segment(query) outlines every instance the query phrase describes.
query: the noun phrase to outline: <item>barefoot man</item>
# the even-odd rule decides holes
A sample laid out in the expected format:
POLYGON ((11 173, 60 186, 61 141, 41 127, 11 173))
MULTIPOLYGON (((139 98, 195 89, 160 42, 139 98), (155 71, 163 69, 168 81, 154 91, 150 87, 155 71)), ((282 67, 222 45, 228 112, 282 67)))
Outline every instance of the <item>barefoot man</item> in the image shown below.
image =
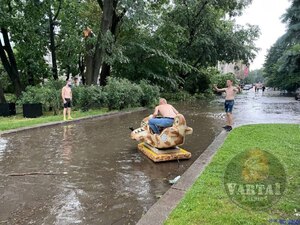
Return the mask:
POLYGON ((228 131, 231 131, 232 129, 233 122, 232 111, 233 110, 235 94, 241 91, 240 87, 239 86, 237 87, 233 86, 233 81, 231 80, 226 80, 227 88, 218 89, 216 85, 214 85, 214 89, 218 92, 225 92, 226 94, 225 103, 226 121, 226 126, 224 127, 223 128, 228 131))
POLYGON ((169 127, 173 125, 174 119, 178 112, 172 105, 168 104, 167 103, 166 99, 162 98, 160 98, 159 103, 159 105, 155 107, 155 110, 153 114, 153 118, 149 120, 149 125, 153 132, 157 134, 161 133, 160 132, 159 128, 161 127, 166 128, 164 127, 169 127), (161 117, 156 118, 158 115, 158 113, 161 117))
POLYGON ((68 111, 68 119, 72 119, 71 114, 70 116, 71 112, 71 108, 72 94, 71 85, 71 81, 67 81, 66 85, 62 88, 62 96, 64 107, 63 113, 64 119, 65 122, 66 120, 66 114, 68 111))

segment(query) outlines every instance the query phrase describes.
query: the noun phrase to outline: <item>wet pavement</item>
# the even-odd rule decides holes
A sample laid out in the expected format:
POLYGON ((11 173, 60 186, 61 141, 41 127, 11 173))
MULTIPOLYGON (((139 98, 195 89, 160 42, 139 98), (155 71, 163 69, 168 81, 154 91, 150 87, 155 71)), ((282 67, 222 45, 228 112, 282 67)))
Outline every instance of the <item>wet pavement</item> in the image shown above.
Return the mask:
MULTIPOLYGON (((135 224, 139 219, 170 187, 168 180, 182 174, 197 158, 220 132, 224 123, 223 102, 221 98, 209 104, 204 102, 175 105, 177 109, 185 115, 188 125, 194 128, 194 135, 187 136, 184 148, 192 152, 192 160, 155 164, 137 150, 137 143, 129 139, 129 126, 137 127, 142 119, 152 111, 139 112, 105 119, 95 119, 64 126, 60 125, 47 128, 42 128, 6 135, 0 138, 0 224, 55 224, 59 225, 80 224, 135 224)), ((276 97, 278 93, 269 92, 256 94, 251 91, 247 91, 237 97, 234 112, 236 120, 236 125, 252 123, 300 123, 300 102, 288 97, 276 97)))

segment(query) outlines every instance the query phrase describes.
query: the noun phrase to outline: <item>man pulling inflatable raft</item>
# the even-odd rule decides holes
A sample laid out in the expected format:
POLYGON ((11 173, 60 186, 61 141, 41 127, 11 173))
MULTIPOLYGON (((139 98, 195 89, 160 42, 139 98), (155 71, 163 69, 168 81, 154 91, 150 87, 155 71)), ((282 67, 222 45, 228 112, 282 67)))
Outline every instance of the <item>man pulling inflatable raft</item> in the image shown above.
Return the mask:
POLYGON ((172 105, 168 104, 165 99, 161 98, 159 106, 156 107, 153 114, 143 119, 141 123, 141 127, 133 130, 131 134, 131 138, 137 141, 142 142, 138 144, 138 149, 144 153, 148 157, 155 162, 168 161, 182 159, 187 159, 191 158, 191 153, 183 149, 178 147, 179 146, 184 144, 186 134, 192 134, 193 130, 192 128, 186 125, 186 121, 183 115, 178 113, 176 109, 172 105), (159 115, 162 117, 157 117, 159 115))

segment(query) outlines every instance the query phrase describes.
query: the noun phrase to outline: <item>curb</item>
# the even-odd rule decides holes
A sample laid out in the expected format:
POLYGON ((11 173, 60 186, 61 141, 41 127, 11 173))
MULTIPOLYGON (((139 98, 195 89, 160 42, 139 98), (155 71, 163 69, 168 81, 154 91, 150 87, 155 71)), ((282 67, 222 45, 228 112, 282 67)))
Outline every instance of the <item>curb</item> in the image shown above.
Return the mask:
POLYGON ((189 189, 205 169, 219 148, 224 142, 228 134, 229 133, 223 130, 214 140, 207 148, 196 160, 183 174, 177 183, 171 186, 169 190, 146 212, 138 222, 137 225, 156 225, 163 224, 170 214, 176 207, 189 189))
POLYGON ((5 131, 0 132, 0 137, 7 134, 15 133, 29 130, 33 129, 37 129, 46 127, 50 127, 60 125, 66 125, 80 122, 85 120, 100 119, 105 119, 113 117, 118 116, 124 115, 136 112, 139 112, 147 110, 146 108, 137 108, 139 109, 128 111, 123 111, 104 113, 104 114, 88 116, 80 118, 67 121, 61 121, 51 122, 43 124, 39 124, 31 126, 13 129, 5 131))

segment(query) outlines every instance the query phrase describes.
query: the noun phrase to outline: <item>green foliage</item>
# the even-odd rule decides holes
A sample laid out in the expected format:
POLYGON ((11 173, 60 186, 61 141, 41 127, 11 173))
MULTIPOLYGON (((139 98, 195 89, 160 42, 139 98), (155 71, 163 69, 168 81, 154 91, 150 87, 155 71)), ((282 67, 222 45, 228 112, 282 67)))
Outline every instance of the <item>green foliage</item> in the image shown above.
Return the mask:
POLYGON ((42 103, 44 108, 47 110, 52 109, 55 116, 61 108, 62 104, 62 100, 61 93, 62 88, 65 84, 65 82, 61 80, 51 80, 47 82, 46 81, 45 85, 41 86, 41 88, 44 92, 42 93, 44 94, 42 103))
POLYGON ((107 93, 103 91, 103 88, 98 86, 77 86, 79 87, 75 87, 72 89, 73 99, 73 105, 77 108, 83 110, 81 111, 86 111, 90 110, 88 109, 105 107, 107 104, 107 93))
MULTIPOLYGON (((108 85, 104 87, 96 86, 80 86, 72 88, 72 104, 75 108, 84 111, 88 111, 89 109, 108 108, 111 110, 116 109, 120 110, 125 108, 143 106, 153 106, 159 98, 159 87, 151 85, 146 81, 142 81, 138 84, 132 83, 126 79, 115 78, 111 77, 108 81, 108 85)), ((25 92, 23 92, 21 97, 18 101, 18 104, 33 103, 42 103, 44 110, 48 111, 51 107, 55 115, 62 109, 62 102, 61 91, 65 82, 60 80, 50 80, 43 85, 33 86, 28 86, 25 92)))
POLYGON ((10 80, 7 73, 4 69, 2 65, 1 64, 0 62, 0 83, 5 93, 13 93, 13 88, 10 80))
POLYGON ((300 30, 300 4, 299 0, 293 0, 291 5, 288 9, 286 13, 283 17, 283 22, 286 22, 288 26, 287 32, 283 36, 279 38, 276 42, 270 49, 267 55, 266 60, 264 66, 264 75, 267 79, 267 85, 272 87, 276 87, 282 90, 286 90, 290 92, 297 90, 300 86, 300 38, 299 34, 300 30))
POLYGON ((23 104, 42 103, 44 111, 49 111, 51 108, 55 116, 61 108, 62 106, 61 90, 64 85, 64 82, 59 80, 50 80, 44 85, 31 86, 27 86, 26 90, 21 94, 23 95, 19 98, 17 102, 19 105, 23 104))
POLYGON ((264 79, 265 79, 263 75, 263 69, 258 69, 256 70, 250 71, 249 74, 243 81, 244 84, 250 84, 257 83, 259 82, 264 83, 264 79))
POLYGON ((217 86, 217 87, 222 88, 226 87, 226 81, 228 80, 232 80, 234 85, 237 85, 238 83, 238 81, 233 73, 229 73, 225 74, 219 74, 215 76, 214 75, 211 79, 211 83, 214 84, 218 85, 217 86))
POLYGON ((140 87, 143 93, 142 94, 141 99, 140 97, 140 102, 141 106, 152 106, 156 104, 159 97, 159 92, 160 94, 159 87, 157 86, 151 85, 148 81, 144 80, 141 80, 139 84, 140 87))
POLYGON ((21 105, 22 104, 31 104, 40 103, 44 102, 43 98, 45 95, 44 96, 45 90, 38 86, 28 86, 24 92, 22 92, 22 95, 20 99, 18 99, 17 103, 21 105))
POLYGON ((184 85, 184 89, 190 93, 190 94, 203 93, 210 89, 211 85, 211 81, 212 77, 216 77, 216 76, 220 75, 220 74, 218 70, 212 67, 210 67, 206 69, 202 69, 197 73, 192 73, 187 77, 184 85))
POLYGON ((210 73, 204 69, 216 65, 217 61, 222 60, 227 61, 242 60, 246 62, 253 59, 255 50, 254 41, 259 36, 259 29, 255 26, 237 26, 232 17, 239 15, 246 6, 250 4, 252 0, 236 0, 202 1, 194 0, 186 1, 152 0, 139 1, 133 0, 118 0, 114 1, 114 22, 120 20, 117 26, 113 28, 116 32, 109 31, 101 33, 102 27, 100 23, 104 15, 98 1, 91 0, 79 1, 66 0, 62 1, 45 1, 6 1, 0 6, 1 18, 0 25, 9 29, 16 53, 17 63, 20 70, 23 84, 28 85, 35 85, 50 77, 51 69, 44 58, 49 48, 49 14, 58 15, 54 22, 55 30, 55 44, 60 75, 68 75, 75 76, 79 74, 79 61, 84 55, 93 54, 97 45, 101 51, 101 56, 96 59, 106 63, 112 67, 111 72, 113 76, 127 79, 136 82, 146 80, 153 84, 159 86, 162 91, 174 91, 183 86, 190 93, 204 92, 209 88, 210 80, 210 73), (86 40, 82 38, 82 31, 87 27, 92 29, 94 36, 86 40), (94 47, 88 48, 89 42, 93 42, 94 47))
POLYGON ((169 101, 175 102, 180 101, 185 101, 185 102, 194 100, 194 98, 191 94, 184 90, 180 89, 175 92, 170 92, 162 93, 162 95, 161 96, 169 101))
POLYGON ((104 88, 104 90, 107 94, 107 96, 108 106, 109 110, 116 109, 123 109, 129 107, 135 107, 140 105, 140 100, 143 95, 143 92, 141 87, 136 84, 130 82, 129 80, 125 79, 110 77, 107 84, 104 88))

